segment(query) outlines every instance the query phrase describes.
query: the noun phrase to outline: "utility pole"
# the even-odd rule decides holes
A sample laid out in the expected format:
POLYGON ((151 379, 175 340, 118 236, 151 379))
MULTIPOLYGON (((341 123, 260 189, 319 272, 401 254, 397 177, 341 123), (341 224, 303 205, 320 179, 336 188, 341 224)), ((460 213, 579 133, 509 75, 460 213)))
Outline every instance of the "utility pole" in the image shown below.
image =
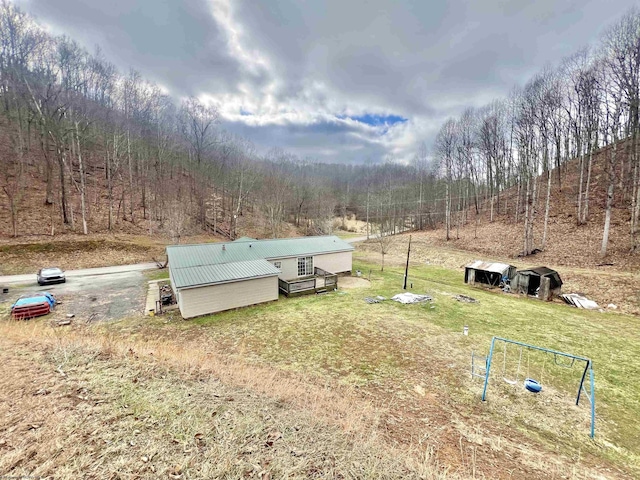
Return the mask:
POLYGON ((411 236, 410 234, 407 256, 405 272, 403 289, 406 290, 407 288, 408 271, 409 265, 410 252, 411 242, 411 236))
POLYGON ((369 187, 367 187, 367 195, 366 214, 366 232, 367 240, 369 240, 369 187))

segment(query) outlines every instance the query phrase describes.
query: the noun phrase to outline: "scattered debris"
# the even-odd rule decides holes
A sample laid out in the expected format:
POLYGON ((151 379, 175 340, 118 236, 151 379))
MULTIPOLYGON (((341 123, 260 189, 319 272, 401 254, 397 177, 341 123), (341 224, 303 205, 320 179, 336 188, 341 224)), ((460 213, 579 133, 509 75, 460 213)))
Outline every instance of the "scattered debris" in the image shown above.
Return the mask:
POLYGON ((174 303, 173 298, 173 292, 171 287, 169 283, 160 286, 160 299, 161 301, 163 306, 170 305, 174 303))
POLYGON ((568 304, 574 306, 578 308, 587 309, 598 309, 599 305, 595 302, 579 294, 563 294, 559 296, 568 304))
POLYGON ((386 301, 387 299, 386 297, 378 295, 379 296, 373 297, 365 297, 365 302, 369 304, 379 303, 383 301, 386 301))
POLYGON ((409 292, 404 292, 406 293, 396 294, 390 299, 403 304, 411 304, 431 301, 434 299, 428 295, 420 295, 409 292))
POLYGON ((423 398, 426 394, 426 392, 423 386, 421 385, 417 385, 414 387, 414 391, 421 396, 423 396, 423 398))
POLYGON ((68 313, 67 315, 66 313, 66 318, 74 318, 75 316, 76 315, 72 313, 68 313))
POLYGON ((478 302, 475 298, 465 295, 461 294, 459 295, 454 295, 453 298, 460 302, 465 303, 478 303, 478 302))
POLYGON ((57 321, 56 324, 58 326, 66 326, 71 324, 71 321, 69 320, 59 320, 61 321, 57 321))
POLYGON ((529 255, 528 253, 528 255, 523 252, 521 252, 516 256, 521 257, 525 257, 535 255, 544 251, 538 248, 534 248, 531 252, 529 255))
POLYGON ((616 304, 611 303, 607 305, 607 308, 610 309, 616 309, 618 308, 616 304))

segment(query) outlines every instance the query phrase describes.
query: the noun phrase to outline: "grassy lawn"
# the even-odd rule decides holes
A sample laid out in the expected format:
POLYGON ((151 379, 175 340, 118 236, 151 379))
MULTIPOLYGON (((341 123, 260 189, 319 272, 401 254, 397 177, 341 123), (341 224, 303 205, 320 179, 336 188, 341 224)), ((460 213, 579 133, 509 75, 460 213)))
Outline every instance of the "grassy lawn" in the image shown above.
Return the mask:
POLYGON ((335 235, 342 239, 348 239, 360 237, 361 237, 367 234, 353 232, 349 232, 341 230, 339 230, 334 232, 335 235))
MULTIPOLYGON (((93 359, 80 362, 92 367, 84 379, 84 367, 70 370, 86 388, 111 398, 109 408, 96 404, 97 413, 108 420, 115 410, 133 408, 136 417, 143 414, 164 427, 148 444, 174 458, 181 456, 162 432, 169 431, 182 444, 202 431, 212 446, 227 424, 218 424, 220 416, 210 419, 200 405, 239 402, 241 397, 249 399, 237 418, 230 417, 230 450, 207 457, 213 466, 219 456, 230 459, 243 449, 243 440, 256 427, 262 435, 271 435, 272 425, 260 426, 261 405, 273 405, 282 419, 291 418, 290 431, 314 433, 330 427, 325 447, 316 448, 313 441, 299 440, 314 457, 308 468, 325 468, 323 462, 330 450, 345 456, 340 465, 377 463, 377 454, 396 447, 395 453, 381 460, 378 478, 417 459, 424 459, 423 467, 442 469, 448 476, 426 478, 560 478, 635 478, 640 473, 637 417, 640 413, 640 388, 635 382, 640 363, 635 354, 640 340, 634 316, 578 310, 559 303, 547 303, 468 286, 462 282, 462 270, 431 265, 412 266, 408 279, 414 293, 429 293, 435 301, 411 306, 389 301, 368 305, 363 298, 380 295, 388 298, 402 291, 403 269, 393 264, 380 273, 379 266, 365 260, 365 253, 355 252, 353 270, 361 270, 371 283, 323 295, 298 297, 185 321, 175 313, 151 318, 130 318, 122 321, 50 330, 46 318, 18 324, 1 323, 3 337, 16 337, 27 353, 39 342, 62 351, 64 360, 53 359, 56 369, 75 348, 88 349, 93 359), (597 415, 596 440, 589 439, 589 403, 574 404, 582 367, 559 368, 550 355, 524 352, 518 369, 519 349, 496 350, 486 403, 480 401, 482 381, 469 378, 471 351, 487 354, 492 336, 499 336, 592 358, 595 366, 597 415), (152 359, 168 371, 146 375, 144 395, 118 384, 120 378, 135 377, 152 359), (175 429, 172 413, 184 400, 166 396, 170 390, 179 395, 188 384, 190 400, 183 407, 194 428, 175 429), (521 383, 527 375, 542 381, 544 391, 536 396, 526 392, 521 383), (354 451, 353 434, 379 442, 366 452, 354 451), (453 297, 461 293, 476 298, 478 303, 460 303, 453 297), (305 430, 296 429, 310 420, 320 422, 305 430), (504 382, 502 378, 519 378, 518 387, 504 382), (167 382, 178 371, 187 376, 167 382), (230 393, 216 392, 224 384, 230 393), (469 336, 462 335, 464 325, 469 327, 469 336)), ((284 458, 292 452, 288 446, 273 473, 293 466, 284 458)), ((20 365, 20 355, 7 345, 7 361, 20 365)), ((52 449, 66 437, 66 433, 39 444, 52 449)), ((166 278, 168 271, 149 271, 144 280, 166 278)), ((119 420, 112 429, 132 430, 133 425, 119 420)), ((51 365, 45 367, 46 375, 61 376, 51 365)), ((16 383, 27 398, 40 398, 16 383)), ((408 467, 405 478, 413 477, 417 467, 408 467)), ((92 465, 92 458, 84 456, 82 465, 92 465)), ((159 470, 174 468, 171 460, 159 470)), ((87 433, 99 428, 90 423, 87 433)))
MULTIPOLYGON (((162 320, 124 322, 114 327, 145 338, 153 335, 196 340, 219 352, 257 364, 335 381, 403 403, 410 410, 416 402, 416 391, 447 399, 448 409, 464 419, 457 427, 466 438, 477 437, 496 448, 512 434, 538 442, 546 449, 571 457, 587 453, 597 459, 605 459, 639 472, 638 419, 640 415, 640 388, 636 381, 640 363, 636 354, 640 339, 635 316, 585 311, 557 303, 546 303, 464 285, 461 271, 426 265, 411 268, 409 279, 415 293, 428 293, 434 297, 434 302, 409 306, 390 301, 369 305, 363 297, 381 295, 388 298, 402 291, 403 268, 387 267, 383 274, 376 265, 367 263, 356 256, 353 266, 372 278, 370 287, 350 289, 324 295, 293 298, 195 319, 187 322, 162 320), (553 356, 524 351, 518 370, 519 349, 512 347, 496 351, 486 404, 480 401, 481 380, 471 381, 469 373, 471 351, 487 354, 492 336, 498 336, 591 358, 595 366, 597 416, 596 441, 589 440, 589 407, 585 397, 578 408, 574 404, 583 365, 568 369, 555 366, 553 356), (540 395, 527 394, 521 385, 526 375, 540 380, 545 388, 540 395), (478 303, 468 304, 455 301, 453 294, 465 294, 478 299, 478 303), (520 388, 506 384, 501 378, 519 378, 520 388), (469 336, 461 335, 464 326, 469 326, 469 336)), ((450 412, 444 422, 453 422, 450 412)))
POLYGON ((147 281, 162 280, 169 280, 169 272, 168 267, 164 269, 156 269, 145 271, 144 275, 147 281))

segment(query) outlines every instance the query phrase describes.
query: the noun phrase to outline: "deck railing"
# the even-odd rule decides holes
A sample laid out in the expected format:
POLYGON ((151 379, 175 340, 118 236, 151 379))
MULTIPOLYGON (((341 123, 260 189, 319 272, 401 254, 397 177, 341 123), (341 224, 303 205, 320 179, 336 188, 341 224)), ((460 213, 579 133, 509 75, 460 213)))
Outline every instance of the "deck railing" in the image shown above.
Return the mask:
POLYGON ((290 280, 279 279, 279 289, 286 295, 296 294, 313 293, 323 289, 332 290, 337 289, 338 276, 317 267, 314 270, 314 275, 290 280))
POLYGON ((320 268, 316 267, 314 270, 314 274, 318 277, 324 278, 324 287, 330 287, 337 288, 338 277, 337 275, 324 270, 320 268))

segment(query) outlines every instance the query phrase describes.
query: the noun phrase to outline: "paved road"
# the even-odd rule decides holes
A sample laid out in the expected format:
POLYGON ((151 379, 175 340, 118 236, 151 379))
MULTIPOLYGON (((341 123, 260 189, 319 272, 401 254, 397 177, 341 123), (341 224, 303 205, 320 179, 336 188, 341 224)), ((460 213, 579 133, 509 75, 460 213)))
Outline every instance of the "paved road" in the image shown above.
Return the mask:
MULTIPOLYGON (((345 242, 350 243, 354 243, 363 241, 367 240, 367 236, 359 236, 361 237, 356 237, 345 239, 345 242)), ((374 238, 374 236, 371 236, 371 238, 374 238)))
MULTIPOLYGON (((67 270, 65 273, 67 279, 75 279, 79 277, 90 277, 106 275, 123 274, 134 272, 140 272, 145 270, 156 269, 157 265, 154 263, 144 263, 140 264, 126 265, 73 270, 67 270)), ((36 285, 36 271, 32 274, 20 275, 0 276, 0 285, 23 284, 28 284, 32 283, 36 285)))
MULTIPOLYGON (((154 263, 143 263, 128 265, 103 267, 65 271, 67 279, 75 279, 79 277, 91 277, 105 275, 124 274, 134 272, 139 272, 147 270, 156 269, 157 265, 154 263)), ((36 285, 36 272, 31 274, 0 276, 0 285, 32 284, 36 285)), ((347 239, 344 240, 349 243, 355 243, 367 240, 367 236, 360 236, 347 239)), ((370 238, 375 238, 375 235, 371 235, 370 238)), ((76 282, 81 284, 86 282, 76 282)))
MULTIPOLYGON (((358 236, 360 237, 356 237, 345 239, 343 240, 348 243, 353 243, 365 241, 367 240, 367 236, 358 236)), ((370 239, 375 239, 379 236, 377 235, 372 233, 371 235, 370 233, 370 239)), ((399 232, 394 235, 399 235, 399 234, 408 232, 411 230, 406 230, 403 232, 399 232)))

